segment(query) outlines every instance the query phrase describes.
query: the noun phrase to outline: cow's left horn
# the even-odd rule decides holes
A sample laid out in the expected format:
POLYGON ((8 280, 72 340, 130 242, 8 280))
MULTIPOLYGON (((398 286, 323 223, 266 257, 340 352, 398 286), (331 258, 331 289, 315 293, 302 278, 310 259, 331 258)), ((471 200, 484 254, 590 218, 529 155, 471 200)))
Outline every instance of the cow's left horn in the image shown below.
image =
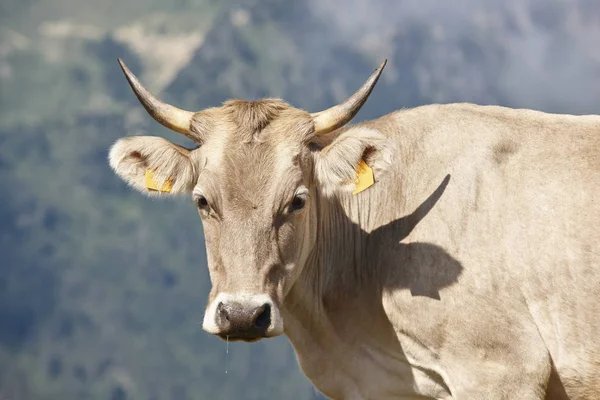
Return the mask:
POLYGON ((314 123, 314 127, 317 134, 324 134, 330 132, 343 126, 348 122, 356 115, 368 98, 379 78, 387 62, 386 58, 362 86, 362 87, 342 103, 323 111, 311 114, 314 123))
POLYGON ((137 78, 127 67, 119 57, 118 61, 130 85, 138 99, 150 115, 158 122, 168 128, 186 135, 189 133, 191 120, 194 113, 182 110, 168 104, 164 103, 143 87, 137 78))

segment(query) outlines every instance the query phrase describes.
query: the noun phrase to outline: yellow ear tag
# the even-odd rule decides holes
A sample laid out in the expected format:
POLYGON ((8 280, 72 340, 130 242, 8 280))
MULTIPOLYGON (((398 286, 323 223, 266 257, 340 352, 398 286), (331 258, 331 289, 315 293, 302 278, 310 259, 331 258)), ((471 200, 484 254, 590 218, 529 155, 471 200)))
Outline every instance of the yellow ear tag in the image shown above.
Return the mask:
POLYGON ((166 180, 163 184, 162 189, 158 189, 156 181, 154 179, 154 172, 150 170, 146 170, 145 177, 145 184, 147 189, 155 191, 166 192, 171 192, 172 188, 172 181, 170 178, 166 180))
POLYGON ((357 169, 357 177, 355 181, 355 188, 353 192, 353 196, 361 192, 374 184, 374 177, 372 169, 368 166, 364 160, 362 160, 357 169))

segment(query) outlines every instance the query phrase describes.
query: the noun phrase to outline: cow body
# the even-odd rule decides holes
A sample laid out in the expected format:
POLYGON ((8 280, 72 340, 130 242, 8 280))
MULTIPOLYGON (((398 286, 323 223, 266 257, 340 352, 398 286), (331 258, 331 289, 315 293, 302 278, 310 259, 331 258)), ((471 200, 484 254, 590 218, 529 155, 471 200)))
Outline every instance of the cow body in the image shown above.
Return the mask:
POLYGON ((526 399, 543 398, 550 383, 551 398, 587 399, 600 397, 600 156, 600 117, 554 115, 531 111, 457 104, 427 106, 399 112, 348 129, 374 129, 386 135, 397 147, 394 165, 375 186, 356 196, 348 195, 320 209, 322 223, 316 250, 286 303, 286 333, 297 351, 302 368, 320 390, 336 399, 376 399, 427 396, 434 398, 513 398, 526 399), (309 296, 319 273, 328 275, 318 291, 309 296))
POLYGON ((200 146, 190 150, 156 137, 121 138, 110 150, 110 166, 129 184, 147 195, 191 194, 202 218, 212 287, 202 327, 225 340, 253 341, 286 333, 295 348, 301 368, 317 388, 331 398, 353 400, 411 398, 462 399, 600 399, 600 116, 573 116, 468 104, 432 105, 401 111, 350 127, 344 127, 366 100, 383 69, 384 62, 355 95, 331 109, 311 114, 273 98, 251 102, 238 100, 192 114, 161 102, 141 86, 136 77, 121 64, 134 91, 148 112, 160 123, 195 140, 200 146), (354 195, 356 172, 362 160, 374 171, 375 184, 354 195))

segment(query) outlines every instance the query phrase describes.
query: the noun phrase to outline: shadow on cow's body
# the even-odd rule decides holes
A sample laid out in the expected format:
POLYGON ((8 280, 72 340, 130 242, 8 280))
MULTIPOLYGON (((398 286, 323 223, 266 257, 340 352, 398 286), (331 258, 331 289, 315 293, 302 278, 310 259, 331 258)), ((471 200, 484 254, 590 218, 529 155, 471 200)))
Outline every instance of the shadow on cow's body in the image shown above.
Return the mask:
POLYGON ((424 243, 415 243, 403 244, 402 240, 406 238, 435 205, 442 195, 450 181, 450 175, 447 175, 433 193, 411 214, 382 226, 367 235, 366 241, 370 243, 369 250, 378 253, 372 256, 367 255, 368 259, 379 259, 383 264, 392 265, 396 264, 396 268, 390 268, 385 280, 384 289, 389 290, 409 288, 412 296, 424 296, 440 300, 440 289, 455 283, 462 270, 460 263, 440 247, 432 244, 424 243))
MULTIPOLYGON (((445 301, 439 292, 456 283, 462 269, 461 264, 440 246, 422 242, 403 242, 436 205, 451 180, 448 174, 412 212, 367 232, 348 217, 339 200, 320 197, 320 234, 315 251, 316 259, 310 258, 304 272, 286 299, 284 307, 287 334, 298 353, 299 360, 304 371, 321 391, 333 398, 345 398, 351 393, 369 398, 395 398, 399 396, 414 396, 415 374, 423 376, 423 372, 411 367, 384 306, 385 294, 407 289, 412 296, 422 296, 437 302, 445 301), (339 365, 348 365, 344 374, 339 374, 339 365)), ((427 378, 438 393, 450 393, 442 378, 433 371, 427 371, 427 378)), ((369 194, 365 193, 363 199, 355 198, 349 200, 357 207, 368 205, 369 194)), ((420 318, 416 310, 410 318, 420 318)))

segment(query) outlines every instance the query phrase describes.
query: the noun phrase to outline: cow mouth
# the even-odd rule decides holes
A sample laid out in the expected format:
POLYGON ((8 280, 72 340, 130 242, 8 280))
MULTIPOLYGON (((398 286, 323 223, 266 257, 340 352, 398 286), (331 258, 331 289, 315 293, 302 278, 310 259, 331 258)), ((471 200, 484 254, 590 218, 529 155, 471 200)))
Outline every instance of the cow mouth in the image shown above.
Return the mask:
POLYGON ((239 335, 232 335, 218 334, 217 336, 220 338, 225 341, 232 342, 241 341, 245 342, 250 343, 256 342, 264 338, 266 338, 269 336, 261 336, 239 335))

